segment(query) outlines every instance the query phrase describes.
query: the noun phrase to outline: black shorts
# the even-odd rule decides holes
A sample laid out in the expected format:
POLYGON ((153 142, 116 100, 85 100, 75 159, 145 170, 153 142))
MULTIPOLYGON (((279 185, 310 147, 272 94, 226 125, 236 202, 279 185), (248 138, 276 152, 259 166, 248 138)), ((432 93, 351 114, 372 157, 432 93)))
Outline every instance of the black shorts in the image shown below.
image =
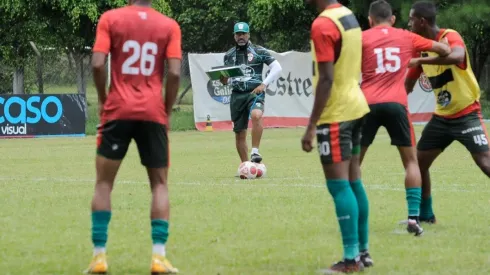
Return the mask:
POLYGON ((472 153, 477 153, 489 151, 488 138, 486 128, 479 111, 475 111, 467 115, 458 118, 450 119, 434 115, 424 129, 421 138, 418 143, 417 148, 418 150, 423 151, 437 149, 445 150, 455 139, 465 146, 468 151, 472 153))
POLYGON ((360 154, 358 148, 360 144, 362 126, 364 119, 360 119, 337 123, 319 125, 316 130, 319 156, 322 164, 328 164, 337 163, 348 160, 352 157, 353 154, 360 154))
POLYGON ((265 98, 265 94, 257 95, 251 93, 251 92, 234 92, 231 94, 230 105, 230 109, 231 119, 233 123, 233 132, 238 133, 248 129, 249 116, 252 110, 257 109, 264 111, 265 98))
POLYGON ((397 103, 381 103, 369 105, 371 111, 365 116, 365 123, 362 130, 361 146, 366 147, 370 146, 374 140, 380 125, 385 127, 390 137, 392 145, 402 147, 412 147, 416 145, 414 130, 410 119, 410 115, 407 109, 404 105, 397 103))
POLYGON ((141 163, 148 168, 163 168, 168 167, 169 161, 169 152, 167 130, 166 126, 155 122, 130 120, 115 120, 109 121, 98 127, 97 142, 97 154, 109 159, 116 160, 122 160, 125 156, 132 139, 134 139, 136 143, 139 152, 141 163))

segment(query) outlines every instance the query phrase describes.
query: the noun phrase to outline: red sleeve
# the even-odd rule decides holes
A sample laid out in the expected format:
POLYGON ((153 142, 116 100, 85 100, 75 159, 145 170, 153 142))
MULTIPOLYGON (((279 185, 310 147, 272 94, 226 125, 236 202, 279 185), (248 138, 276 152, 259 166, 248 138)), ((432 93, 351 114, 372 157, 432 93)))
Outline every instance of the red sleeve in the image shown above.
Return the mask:
MULTIPOLYGON (((465 49, 465 44, 463 39, 459 33, 455 32, 448 32, 445 37, 447 38, 450 48, 460 47, 464 49, 465 49)), ((467 68, 466 59, 465 57, 465 61, 457 65, 459 68, 464 70, 467 68)))
POLYGON ((311 38, 314 44, 317 62, 335 62, 335 45, 341 38, 340 32, 335 24, 330 18, 320 17, 315 20, 312 26, 311 34, 311 38))
POLYGON ((107 54, 110 52, 111 43, 110 34, 110 30, 109 15, 105 12, 100 18, 97 26, 95 42, 92 51, 95 52, 101 52, 107 54))
POLYGON ((406 77, 410 79, 415 80, 419 79, 420 75, 422 74, 423 70, 421 66, 417 66, 419 67, 411 68, 410 68, 408 72, 406 77))
POLYGON ((419 35, 412 32, 408 32, 410 35, 412 40, 412 44, 415 51, 419 52, 423 51, 427 51, 431 49, 432 49, 434 40, 427 39, 419 35))
POLYGON ((455 32, 448 32, 445 37, 447 38, 450 48, 459 47, 465 48, 465 44, 463 39, 460 35, 459 33, 455 32))
POLYGON ((181 38, 181 31, 180 27, 177 22, 173 21, 173 25, 171 30, 170 31, 169 40, 166 49, 165 58, 167 59, 171 58, 182 59, 181 38))

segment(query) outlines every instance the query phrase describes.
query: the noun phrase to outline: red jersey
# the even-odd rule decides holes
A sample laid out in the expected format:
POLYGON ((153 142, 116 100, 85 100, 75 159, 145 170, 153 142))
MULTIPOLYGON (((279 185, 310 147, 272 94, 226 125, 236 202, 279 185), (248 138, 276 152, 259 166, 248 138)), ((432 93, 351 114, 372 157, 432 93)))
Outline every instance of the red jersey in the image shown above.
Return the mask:
POLYGON ((422 37, 409 31, 388 26, 377 26, 363 32, 363 50, 362 73, 362 80, 361 87, 369 104, 384 103, 390 102, 399 103, 405 106, 408 106, 408 98, 404 84, 408 66, 414 51, 426 51, 431 49, 434 41, 422 37))
POLYGON ((102 120, 136 120, 151 121, 167 125, 168 121, 163 95, 164 60, 171 58, 182 59, 181 44, 181 31, 177 22, 149 7, 133 6, 110 10, 104 13, 99 20, 93 52, 111 53, 111 81, 109 91, 102 116, 102 120))

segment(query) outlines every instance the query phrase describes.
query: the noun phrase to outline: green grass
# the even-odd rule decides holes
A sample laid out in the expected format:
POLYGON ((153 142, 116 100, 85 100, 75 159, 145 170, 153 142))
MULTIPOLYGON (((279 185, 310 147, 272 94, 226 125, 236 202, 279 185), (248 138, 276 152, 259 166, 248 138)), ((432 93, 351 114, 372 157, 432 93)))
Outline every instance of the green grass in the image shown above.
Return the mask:
MULTIPOLYGON (((301 129, 270 129, 265 131, 261 151, 268 169, 268 178, 244 182, 233 178, 238 165, 232 132, 174 132, 170 135, 172 159, 170 174, 171 218, 170 237, 167 248, 169 259, 185 274, 313 274, 341 257, 340 237, 331 197, 326 189, 317 153, 305 154, 300 149, 301 129)), ((79 274, 88 265, 91 255, 90 226, 90 204, 95 176, 94 161, 95 137, 88 138, 4 140, 0 149, 0 210, 0 268, 2 274, 79 274)), ((436 160, 431 171, 434 195, 434 209, 438 219, 438 225, 425 226, 425 236, 416 238, 405 233, 396 223, 406 217, 406 209, 402 167, 396 149, 390 146, 386 131, 382 131, 368 153, 363 170, 363 176, 370 202, 370 238, 375 267, 364 273, 381 275, 414 274, 490 274, 490 247, 488 243, 490 214, 488 180, 473 163, 471 157, 460 144, 455 143, 436 160)), ((111 274, 147 274, 151 252, 149 213, 150 194, 145 173, 139 162, 136 149, 133 143, 121 168, 113 194, 113 216, 110 226, 108 248, 111 274)), ((418 137, 422 127, 417 127, 418 137)))

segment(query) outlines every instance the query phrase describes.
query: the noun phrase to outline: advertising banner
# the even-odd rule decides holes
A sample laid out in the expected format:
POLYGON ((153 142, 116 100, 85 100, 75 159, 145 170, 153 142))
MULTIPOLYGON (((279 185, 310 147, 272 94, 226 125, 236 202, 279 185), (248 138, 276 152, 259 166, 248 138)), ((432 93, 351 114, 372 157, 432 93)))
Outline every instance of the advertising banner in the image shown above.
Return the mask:
MULTIPOLYGON (((291 127, 306 126, 313 105, 314 97, 312 81, 312 63, 311 52, 293 52, 278 53, 270 51, 271 55, 280 63, 283 69, 281 76, 267 87, 265 98, 264 127, 291 127)), ((222 85, 219 80, 211 81, 205 72, 213 67, 222 66, 224 53, 210 53, 208 54, 189 54, 189 62, 193 94, 194 116, 196 128, 201 131, 206 129, 206 125, 212 125, 213 130, 232 130, 232 124, 230 117, 230 104, 231 87, 222 85)), ((429 120, 435 107, 435 99, 426 77, 422 75, 421 80, 415 85, 415 89, 409 96, 409 109, 412 114, 412 122, 424 122, 429 120)), ((263 70, 265 78, 269 71, 267 67, 263 70)))
POLYGON ((34 94, 30 95, 0 95, 0 138, 24 138, 35 137, 58 136, 85 136, 86 101, 85 96, 78 94, 34 94))

